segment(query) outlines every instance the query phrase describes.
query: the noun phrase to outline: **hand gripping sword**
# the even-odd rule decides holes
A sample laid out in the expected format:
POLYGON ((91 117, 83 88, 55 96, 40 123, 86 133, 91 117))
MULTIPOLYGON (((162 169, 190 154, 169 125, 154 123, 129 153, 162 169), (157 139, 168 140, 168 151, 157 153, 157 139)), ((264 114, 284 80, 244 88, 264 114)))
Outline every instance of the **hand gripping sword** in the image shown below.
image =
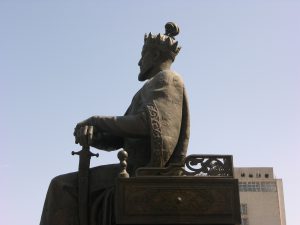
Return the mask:
POLYGON ((89 195, 89 180, 88 182, 89 174, 90 159, 93 156, 99 157, 99 153, 95 154, 90 151, 90 148, 87 144, 86 146, 82 146, 82 150, 81 150, 77 152, 72 151, 72 155, 79 155, 79 160, 78 181, 78 199, 79 213, 79 217, 80 225, 88 225, 89 221, 88 201, 89 195))

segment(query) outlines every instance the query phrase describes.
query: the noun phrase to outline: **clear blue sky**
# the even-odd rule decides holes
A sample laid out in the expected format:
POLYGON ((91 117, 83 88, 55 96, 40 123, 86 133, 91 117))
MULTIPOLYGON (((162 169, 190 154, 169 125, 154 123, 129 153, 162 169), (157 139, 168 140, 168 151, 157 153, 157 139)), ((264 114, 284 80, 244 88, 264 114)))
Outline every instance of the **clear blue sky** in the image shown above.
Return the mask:
MULTIPOLYGON (((178 40, 183 47, 172 68, 184 77, 190 99, 191 119, 191 136, 189 154, 233 154, 235 166, 262 166, 273 167, 278 178, 283 178, 287 221, 288 225, 299 225, 300 179, 298 170, 300 143, 300 62, 300 2, 295 0, 269 1, 216 1, 180 1, 176 0, 154 1, 74 1, 66 0, 32 1, 0 0, 0 132, 1 136, 0 149, 0 224, 19 225, 29 225, 38 224, 46 191, 51 178, 59 174, 77 170, 78 158, 71 156, 70 151, 80 149, 74 142, 72 132, 76 123, 92 115, 122 115, 129 104, 133 95, 143 85, 136 80, 139 70, 137 66, 145 32, 163 32, 165 23, 172 20, 182 28, 178 40)), ((97 165, 118 162, 116 152, 108 153, 100 152, 100 159, 93 159, 93 165, 97 165)))

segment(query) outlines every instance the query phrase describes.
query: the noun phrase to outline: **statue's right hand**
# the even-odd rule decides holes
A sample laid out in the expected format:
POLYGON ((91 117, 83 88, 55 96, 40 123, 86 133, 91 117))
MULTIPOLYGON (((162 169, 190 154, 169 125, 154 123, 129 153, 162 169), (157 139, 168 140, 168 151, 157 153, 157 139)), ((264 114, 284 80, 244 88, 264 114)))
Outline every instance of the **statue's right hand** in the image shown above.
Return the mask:
POLYGON ((93 140, 94 128, 93 126, 83 125, 82 126, 78 124, 77 125, 74 130, 75 142, 77 145, 78 143, 82 146, 90 146, 92 144, 93 140))

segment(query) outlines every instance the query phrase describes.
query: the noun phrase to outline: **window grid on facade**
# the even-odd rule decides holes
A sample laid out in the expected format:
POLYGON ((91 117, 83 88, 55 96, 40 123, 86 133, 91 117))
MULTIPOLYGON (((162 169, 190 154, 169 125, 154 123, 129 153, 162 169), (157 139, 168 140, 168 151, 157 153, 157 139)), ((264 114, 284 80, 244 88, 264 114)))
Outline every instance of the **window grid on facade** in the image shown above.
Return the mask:
POLYGON ((276 183, 274 182, 257 182, 251 181, 253 182, 239 182, 239 190, 242 192, 276 192, 277 190, 276 183))
POLYGON ((247 215, 247 204, 241 204, 241 215, 247 215))
POLYGON ((249 225, 249 221, 248 218, 242 218, 241 221, 241 225, 249 225))

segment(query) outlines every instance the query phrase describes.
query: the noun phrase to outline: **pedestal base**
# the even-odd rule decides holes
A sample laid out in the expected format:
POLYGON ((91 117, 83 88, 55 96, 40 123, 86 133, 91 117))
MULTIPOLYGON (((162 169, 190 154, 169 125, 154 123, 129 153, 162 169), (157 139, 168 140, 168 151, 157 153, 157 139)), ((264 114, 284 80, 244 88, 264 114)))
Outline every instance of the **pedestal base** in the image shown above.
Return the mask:
POLYGON ((117 224, 184 224, 219 225, 236 225, 241 223, 238 183, 237 179, 229 178, 199 177, 190 177, 186 176, 180 177, 173 176, 169 177, 151 176, 145 177, 121 178, 117 179, 116 192, 116 220, 117 224))

